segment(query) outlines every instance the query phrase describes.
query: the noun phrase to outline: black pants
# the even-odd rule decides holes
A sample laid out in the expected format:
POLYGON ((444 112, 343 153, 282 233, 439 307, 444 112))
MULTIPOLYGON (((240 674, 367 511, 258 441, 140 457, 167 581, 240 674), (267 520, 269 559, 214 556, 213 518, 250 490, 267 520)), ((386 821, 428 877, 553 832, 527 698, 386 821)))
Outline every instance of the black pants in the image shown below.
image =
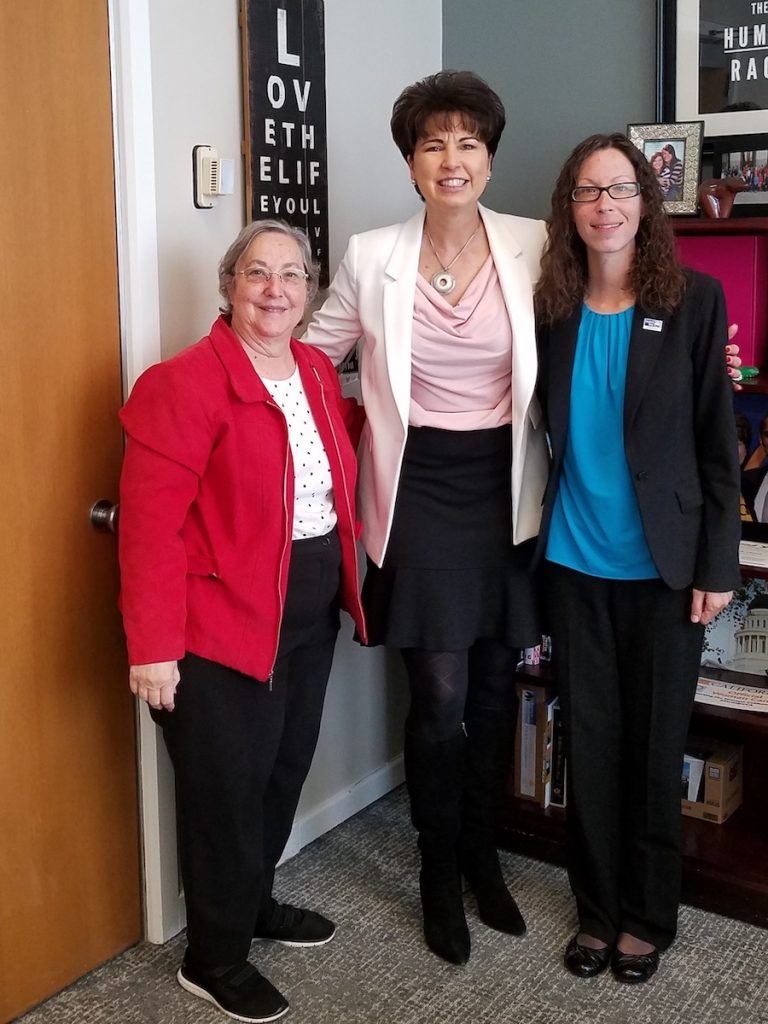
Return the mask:
POLYGON ((189 653, 180 664, 181 677, 174 711, 153 715, 161 725, 175 771, 180 862, 187 912, 187 937, 190 956, 202 964, 223 965, 245 961, 259 914, 270 906, 274 869, 288 839, 302 787, 314 755, 338 626, 339 546, 335 531, 325 537, 293 542, 288 585, 278 656, 271 685, 189 653))
POLYGON ((672 591, 661 580, 613 581, 591 577, 550 564, 547 591, 554 660, 563 711, 568 761, 567 823, 569 876, 577 905, 581 930, 611 944, 623 930, 664 950, 675 937, 680 892, 682 829, 680 799, 681 767, 700 663, 703 627, 690 622, 691 590, 672 591))

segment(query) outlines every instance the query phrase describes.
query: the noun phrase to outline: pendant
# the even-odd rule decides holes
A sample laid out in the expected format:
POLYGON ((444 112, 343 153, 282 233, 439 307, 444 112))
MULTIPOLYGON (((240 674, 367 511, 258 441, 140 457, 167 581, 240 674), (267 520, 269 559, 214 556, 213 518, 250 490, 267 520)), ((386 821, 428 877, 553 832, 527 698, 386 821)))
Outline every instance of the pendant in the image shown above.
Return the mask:
POLYGON ((434 275, 431 280, 432 287, 439 293, 443 295, 451 293, 454 289, 456 285, 456 281, 453 275, 447 270, 442 270, 434 275))

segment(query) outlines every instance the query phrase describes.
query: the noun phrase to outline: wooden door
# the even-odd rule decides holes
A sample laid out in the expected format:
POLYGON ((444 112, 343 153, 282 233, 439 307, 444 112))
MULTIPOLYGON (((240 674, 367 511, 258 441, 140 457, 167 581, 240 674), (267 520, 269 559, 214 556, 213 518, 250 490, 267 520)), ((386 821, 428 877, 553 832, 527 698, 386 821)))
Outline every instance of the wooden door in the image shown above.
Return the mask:
POLYGON ((95 533, 88 521, 89 506, 98 498, 116 498, 122 441, 116 417, 121 398, 120 351, 107 1, 103 0, 0 0, 0 121, 4 169, 0 179, 0 580, 0 1022, 9 1020, 139 939, 141 922, 134 710, 128 687, 116 597, 118 584, 115 537, 95 533))

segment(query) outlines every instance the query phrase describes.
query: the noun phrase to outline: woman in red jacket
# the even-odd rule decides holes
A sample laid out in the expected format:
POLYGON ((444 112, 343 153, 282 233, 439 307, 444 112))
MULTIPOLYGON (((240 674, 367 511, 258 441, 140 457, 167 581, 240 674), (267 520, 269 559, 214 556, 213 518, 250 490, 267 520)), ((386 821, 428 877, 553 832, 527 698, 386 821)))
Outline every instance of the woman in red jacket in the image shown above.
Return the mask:
POLYGON ((128 642, 131 690, 149 705, 163 732, 175 768, 181 868, 187 907, 187 951, 177 976, 181 986, 242 1021, 272 1021, 288 1010, 287 1000, 246 960, 254 936, 300 946, 329 942, 336 927, 321 914, 277 903, 272 896, 273 872, 285 845, 316 744, 341 607, 350 612, 363 639, 366 630, 359 601, 354 512, 355 456, 347 431, 355 406, 342 400, 336 372, 326 356, 291 337, 318 285, 309 244, 303 233, 279 221, 259 221, 245 227, 219 264, 219 282, 225 304, 208 337, 141 376, 120 415, 128 438, 121 484, 120 552, 123 614, 128 642))

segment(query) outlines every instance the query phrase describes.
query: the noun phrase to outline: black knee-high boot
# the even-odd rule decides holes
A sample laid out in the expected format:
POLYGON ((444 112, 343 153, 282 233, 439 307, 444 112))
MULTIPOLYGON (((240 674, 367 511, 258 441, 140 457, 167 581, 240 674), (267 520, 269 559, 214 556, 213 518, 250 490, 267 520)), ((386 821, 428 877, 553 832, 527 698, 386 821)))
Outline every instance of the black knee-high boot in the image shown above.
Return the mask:
POLYGON ((476 897, 480 919, 492 929, 514 935, 522 935, 526 929, 525 922, 505 883, 498 857, 496 838, 499 814, 514 756, 515 712, 468 707, 465 715, 466 741, 461 834, 459 852, 461 870, 476 897))
POLYGON ((404 753, 406 778, 410 799, 412 821, 419 834, 418 843, 421 854, 420 889, 424 923, 424 935, 428 946, 438 956, 452 963, 465 964, 470 957, 470 938, 464 913, 457 849, 461 822, 462 779, 464 763, 464 733, 446 740, 430 741, 406 731, 404 753))

